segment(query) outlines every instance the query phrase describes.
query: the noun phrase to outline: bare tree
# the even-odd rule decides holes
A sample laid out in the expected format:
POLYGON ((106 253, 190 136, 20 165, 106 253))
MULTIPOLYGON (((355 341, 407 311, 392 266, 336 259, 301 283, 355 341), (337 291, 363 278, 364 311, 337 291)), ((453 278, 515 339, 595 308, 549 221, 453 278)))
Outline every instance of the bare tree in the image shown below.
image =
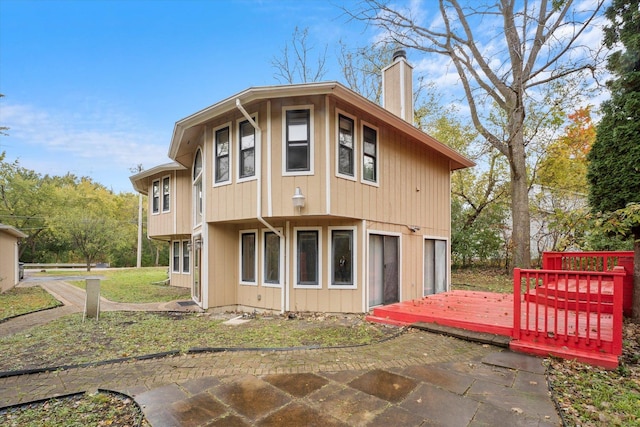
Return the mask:
POLYGON ((309 45, 308 38, 309 32, 308 28, 301 30, 296 26, 292 35, 291 42, 286 44, 281 53, 281 56, 272 58, 271 64, 275 71, 274 77, 280 82, 289 84, 298 83, 316 82, 322 80, 327 71, 326 66, 327 46, 325 45, 324 50, 319 53, 315 61, 310 57, 315 48, 309 45))
POLYGON ((393 54, 399 45, 391 43, 382 43, 375 45, 353 49, 349 49, 344 41, 340 40, 340 53, 338 60, 346 85, 351 89, 368 99, 380 105, 382 104, 382 70, 391 63, 393 54))
POLYGON ((447 57, 458 75, 474 126, 486 140, 507 158, 509 164, 512 224, 513 230, 513 261, 516 267, 530 267, 530 217, 528 196, 529 184, 527 173, 527 143, 526 117, 530 101, 534 103, 537 94, 550 92, 549 87, 568 79, 587 81, 586 74, 595 72, 599 56, 596 51, 582 42, 600 13, 605 0, 595 0, 586 7, 584 2, 577 6, 573 0, 557 1, 542 0, 536 1, 497 0, 490 4, 479 4, 463 5, 457 0, 439 0, 437 12, 430 23, 424 17, 425 11, 396 8, 381 0, 364 0, 362 9, 355 11, 344 10, 351 17, 377 26, 383 30, 389 40, 407 48, 447 57), (492 125, 490 110, 496 107, 505 119, 504 129, 492 125))

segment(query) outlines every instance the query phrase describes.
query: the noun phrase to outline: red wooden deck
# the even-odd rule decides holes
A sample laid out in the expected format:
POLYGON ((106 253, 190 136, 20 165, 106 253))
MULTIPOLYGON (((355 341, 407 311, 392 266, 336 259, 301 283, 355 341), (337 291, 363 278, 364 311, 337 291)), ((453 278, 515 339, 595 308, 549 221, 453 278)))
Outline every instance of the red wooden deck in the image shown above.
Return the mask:
POLYGON ((367 318, 371 321, 405 326, 417 323, 430 323, 477 332, 511 337, 509 347, 514 350, 544 356, 550 355, 577 360, 611 369, 617 368, 618 357, 622 352, 622 314, 630 312, 633 287, 633 252, 548 252, 543 254, 543 270, 514 270, 514 294, 501 294, 485 292, 459 290, 441 293, 422 298, 374 308, 373 313, 367 318))
MULTIPOLYGON (((425 297, 423 299, 407 301, 374 308, 373 313, 368 320, 402 326, 408 326, 417 322, 433 323, 472 331, 514 337, 514 324, 513 295, 486 292, 454 290, 425 297)), ((602 315, 599 324, 595 313, 578 312, 571 310, 547 310, 544 305, 528 303, 524 299, 521 303, 521 323, 528 323, 531 330, 546 333, 551 330, 550 325, 554 326, 555 333, 568 339, 575 336, 586 338, 599 329, 602 340, 612 340, 612 316, 602 315)))
POLYGON ((407 326, 417 322, 434 323, 479 332, 489 333, 511 337, 513 329, 513 295, 486 292, 453 290, 449 292, 439 293, 417 300, 411 300, 374 308, 372 316, 369 316, 369 320, 402 326, 407 326))
MULTIPOLYGON (((601 346, 613 340, 613 315, 562 309, 551 310, 545 305, 529 302, 522 298, 520 303, 521 325, 525 325, 530 332, 519 340, 512 340, 509 347, 513 350, 543 356, 553 355, 558 357, 569 358, 611 369, 617 367, 618 361, 613 349, 605 345, 607 352, 601 351, 601 346), (578 340, 597 343, 601 345, 591 349, 576 345, 578 340)), ((419 322, 430 323, 477 332, 493 334, 513 338, 515 334, 514 327, 514 306, 513 295, 487 292, 454 290, 425 297, 418 300, 411 300, 374 308, 373 313, 367 319, 374 322, 391 324, 399 326, 408 326, 419 322)))

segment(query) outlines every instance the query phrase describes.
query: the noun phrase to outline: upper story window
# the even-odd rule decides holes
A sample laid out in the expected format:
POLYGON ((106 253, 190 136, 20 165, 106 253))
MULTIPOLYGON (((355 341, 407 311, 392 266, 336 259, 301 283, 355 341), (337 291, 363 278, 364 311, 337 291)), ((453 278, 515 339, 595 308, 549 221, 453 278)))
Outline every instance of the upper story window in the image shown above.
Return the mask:
POLYGON ((203 206, 202 177, 203 172, 202 159, 202 153, 200 149, 198 149, 195 154, 193 166, 193 202, 194 220, 194 224, 197 225, 202 223, 203 206))
POLYGON ((255 176, 255 129, 249 121, 244 121, 239 124, 239 142, 240 146, 239 161, 239 179, 246 178, 255 176))
POLYGON ((285 172, 293 174, 309 172, 313 173, 312 121, 311 123, 312 109, 292 109, 286 111, 285 118, 285 143, 284 156, 285 172))
POLYGON ((167 213, 170 209, 170 177, 164 177, 162 180, 162 211, 167 213))
POLYGON ((230 148, 231 150, 230 142, 230 126, 226 126, 215 131, 215 158, 214 162, 215 172, 215 184, 230 182, 230 148))
POLYGON ((202 172, 202 156, 201 151, 199 148, 196 152, 194 159, 193 168, 193 180, 196 181, 200 176, 202 172))
POLYGON ((354 133, 354 120, 351 118, 339 113, 338 120, 338 174, 353 178, 355 177, 354 146, 354 142, 355 138, 354 133))
POLYGON ((152 195, 151 199, 152 209, 152 213, 156 214, 159 213, 160 205, 160 182, 159 180, 155 180, 152 184, 152 195))
POLYGON ((362 175, 364 183, 378 183, 378 149, 377 130, 371 127, 364 125, 363 128, 363 168, 362 175))

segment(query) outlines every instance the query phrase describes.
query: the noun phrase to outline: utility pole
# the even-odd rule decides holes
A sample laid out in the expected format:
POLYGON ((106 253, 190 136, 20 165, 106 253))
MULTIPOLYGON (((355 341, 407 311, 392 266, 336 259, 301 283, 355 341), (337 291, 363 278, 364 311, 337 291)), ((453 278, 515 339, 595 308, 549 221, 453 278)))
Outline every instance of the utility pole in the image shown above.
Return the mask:
MULTIPOLYGON (((142 193, 138 193, 139 198, 138 209, 138 229, 137 252, 137 268, 141 268, 142 264, 142 233, 143 229, 142 224, 143 202, 143 198, 142 193)), ((142 164, 138 164, 135 168, 130 168, 131 173, 138 173, 142 172, 143 168, 142 164)))
POLYGON ((142 214, 143 210, 142 208, 143 198, 141 193, 139 193, 138 219, 138 231, 137 254, 137 268, 141 268, 142 264, 142 214))

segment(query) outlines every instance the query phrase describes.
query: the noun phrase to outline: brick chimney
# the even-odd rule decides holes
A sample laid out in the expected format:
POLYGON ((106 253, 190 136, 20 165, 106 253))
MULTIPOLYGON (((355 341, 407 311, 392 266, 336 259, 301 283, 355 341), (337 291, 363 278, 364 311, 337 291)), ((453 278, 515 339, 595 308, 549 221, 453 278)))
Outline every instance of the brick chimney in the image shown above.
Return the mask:
POLYGON ((411 124, 414 122, 413 105, 412 76, 413 67, 407 62, 405 50, 397 50, 393 55, 393 59, 391 64, 382 70, 383 94, 383 107, 411 124))

